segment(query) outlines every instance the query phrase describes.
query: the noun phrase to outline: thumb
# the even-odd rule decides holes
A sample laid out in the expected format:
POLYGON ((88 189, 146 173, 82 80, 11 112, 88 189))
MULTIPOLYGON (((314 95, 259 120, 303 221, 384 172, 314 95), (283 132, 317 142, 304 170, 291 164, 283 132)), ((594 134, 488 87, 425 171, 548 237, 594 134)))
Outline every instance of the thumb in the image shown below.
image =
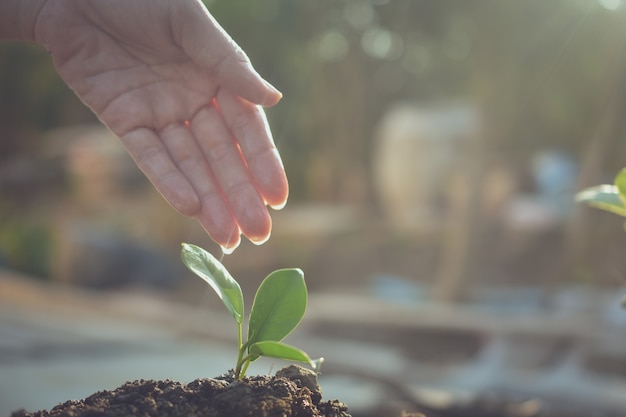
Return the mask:
POLYGON ((273 106, 282 98, 282 94, 274 87, 262 78, 253 67, 248 57, 245 53, 219 24, 208 11, 202 2, 198 0, 189 1, 173 1, 180 8, 179 13, 173 14, 173 18, 178 20, 173 23, 173 27, 178 27, 180 31, 174 31, 174 37, 177 33, 181 36, 177 40, 183 49, 197 64, 211 72, 217 79, 221 86, 251 102, 266 107, 273 106))

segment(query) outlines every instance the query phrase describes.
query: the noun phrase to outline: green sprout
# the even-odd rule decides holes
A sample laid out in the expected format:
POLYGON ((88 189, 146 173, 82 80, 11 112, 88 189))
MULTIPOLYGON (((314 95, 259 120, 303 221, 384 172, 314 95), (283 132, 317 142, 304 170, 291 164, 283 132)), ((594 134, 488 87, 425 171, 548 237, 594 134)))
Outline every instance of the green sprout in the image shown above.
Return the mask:
POLYGON ((235 379, 243 379, 250 363, 262 356, 307 363, 317 372, 324 358, 313 360, 303 351, 281 341, 292 332, 302 319, 307 305, 307 292, 303 272, 297 268, 276 270, 267 276, 258 288, 249 317, 247 341, 243 341, 244 302, 241 287, 228 271, 213 255, 201 248, 191 244, 183 243, 181 255, 184 264, 193 272, 208 283, 215 291, 237 323, 238 333, 238 355, 235 370, 235 379))
MULTIPOLYGON (((616 177, 613 184, 604 184, 592 187, 579 192, 576 196, 576 201, 585 203, 592 207, 604 210, 621 216, 626 218, 626 168, 623 168, 616 177)), ((626 231, 626 222, 623 227, 626 231)))
MULTIPOLYGON (((604 184, 592 187, 579 192, 576 196, 576 201, 585 203, 592 207, 604 210, 621 216, 626 218, 626 168, 623 168, 616 176, 613 184, 604 184)), ((623 297, 620 303, 626 309, 626 297, 623 297)), ((623 226, 626 232, 626 221, 623 226)))

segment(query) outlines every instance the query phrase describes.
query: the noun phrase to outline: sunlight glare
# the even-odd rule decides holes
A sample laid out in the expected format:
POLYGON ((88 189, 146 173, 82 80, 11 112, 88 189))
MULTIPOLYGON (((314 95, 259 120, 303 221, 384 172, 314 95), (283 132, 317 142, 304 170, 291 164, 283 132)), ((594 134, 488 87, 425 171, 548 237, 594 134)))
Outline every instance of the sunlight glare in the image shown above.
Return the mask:
POLYGON ((622 5, 622 0, 598 0, 598 3, 603 7, 608 10, 615 11, 613 10, 618 10, 622 5))
POLYGON ((349 51, 349 43, 345 36, 341 32, 334 30, 329 30, 320 38, 318 45, 318 53, 321 58, 327 61, 334 62, 340 61, 346 56, 349 51))
POLYGON ((364 51, 373 58, 393 60, 399 57, 402 53, 404 49, 404 44, 402 38, 397 34, 381 28, 373 28, 366 31, 363 35, 361 41, 361 45, 364 51))

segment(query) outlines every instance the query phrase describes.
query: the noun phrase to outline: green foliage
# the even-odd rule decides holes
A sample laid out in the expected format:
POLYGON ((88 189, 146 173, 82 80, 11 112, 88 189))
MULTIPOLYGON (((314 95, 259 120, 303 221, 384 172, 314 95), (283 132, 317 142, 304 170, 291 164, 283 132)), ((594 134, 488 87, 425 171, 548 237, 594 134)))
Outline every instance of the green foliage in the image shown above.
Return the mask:
MULTIPOLYGON (((589 206, 604 210, 621 216, 626 218, 626 169, 624 167, 616 177, 613 184, 604 184, 592 187, 582 191, 576 195, 576 201, 588 204, 589 206)), ((623 226, 626 228, 626 224, 623 226)))
POLYGON ((314 368, 318 368, 321 363, 320 359, 313 361, 308 357, 308 355, 298 348, 280 342, 267 340, 269 341, 258 342, 250 346, 249 352, 254 355, 270 357, 307 363, 311 363, 314 368))
MULTIPOLYGON (((576 200, 588 204, 589 206, 604 210, 621 216, 626 218, 626 168, 624 168, 617 174, 613 185, 608 184, 604 184, 589 188, 580 192, 576 196, 576 200)), ((620 302, 622 307, 626 308, 626 296, 620 302)), ((624 223, 624 229, 626 232, 626 223, 624 223)))
POLYGON ((244 303, 241 287, 222 264, 208 252, 194 245, 183 243, 181 255, 184 264, 193 272, 208 283, 216 292, 237 323, 238 333, 238 356, 234 375, 238 379, 243 378, 250 363, 262 356, 307 363, 315 369, 319 368, 323 359, 312 360, 306 353, 298 348, 282 343, 283 339, 294 330, 303 317, 307 303, 307 292, 303 272, 299 269, 283 269, 275 271, 268 275, 259 287, 255 296, 248 323, 248 340, 244 343, 242 338, 243 330, 244 303))
POLYGON ((50 226, 39 216, 28 213, 21 217, 11 215, 3 212, 4 207, 0 207, 0 264, 5 263, 8 267, 45 280, 50 274, 50 261, 52 246, 52 234, 50 226))
POLYGON ((259 341, 279 341, 285 338, 300 322, 305 312, 307 301, 307 292, 303 272, 299 269, 283 269, 271 273, 262 283, 258 289, 250 315, 248 338, 250 345, 259 341))
POLYGON ((222 264, 215 259, 210 253, 196 246, 187 244, 183 244, 183 249, 181 253, 182 259, 185 265, 193 272, 208 283, 215 291, 226 307, 238 324, 242 324, 244 313, 244 303, 242 291, 239 285, 222 264))

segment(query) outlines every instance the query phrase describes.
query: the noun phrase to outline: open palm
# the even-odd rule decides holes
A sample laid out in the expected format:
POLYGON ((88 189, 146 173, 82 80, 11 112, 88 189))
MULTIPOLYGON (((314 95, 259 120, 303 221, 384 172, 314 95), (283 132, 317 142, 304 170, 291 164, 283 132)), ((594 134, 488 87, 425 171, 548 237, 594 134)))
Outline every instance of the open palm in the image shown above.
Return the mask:
POLYGON ((171 205, 183 214, 197 218, 211 237, 226 249, 234 249, 239 243, 241 234, 258 243, 265 241, 271 232, 271 221, 266 205, 281 207, 286 201, 288 190, 285 174, 262 108, 276 104, 282 96, 258 75, 243 52, 230 38, 197 0, 122 0, 90 1, 56 0, 46 2, 38 17, 35 36, 38 42, 49 50, 59 74, 76 93, 121 140, 140 168, 171 205))

